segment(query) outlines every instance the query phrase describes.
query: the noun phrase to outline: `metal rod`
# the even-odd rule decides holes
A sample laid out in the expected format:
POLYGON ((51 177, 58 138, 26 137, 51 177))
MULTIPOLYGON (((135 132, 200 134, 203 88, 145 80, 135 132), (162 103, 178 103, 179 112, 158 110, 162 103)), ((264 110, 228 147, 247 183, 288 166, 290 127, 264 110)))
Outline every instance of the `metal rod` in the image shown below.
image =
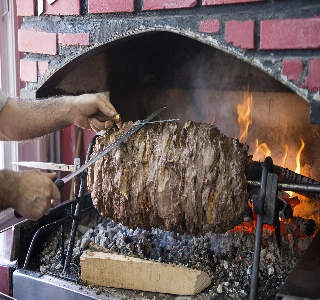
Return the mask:
POLYGON ((61 260, 61 264, 64 265, 65 259, 64 245, 64 241, 65 225, 64 227, 65 223, 61 224, 60 229, 60 244, 61 260))
MULTIPOLYGON (((68 246, 66 260, 65 258, 64 268, 61 275, 65 277, 67 277, 67 273, 69 273, 69 271, 75 240, 76 231, 79 223, 81 209, 86 188, 87 180, 86 181, 87 176, 85 173, 81 173, 80 178, 80 188, 78 193, 78 197, 79 199, 75 209, 74 215, 73 212, 73 208, 71 211, 71 215, 73 215, 73 219, 72 226, 70 234, 70 238, 68 246)), ((92 138, 92 139, 88 147, 88 149, 86 155, 86 162, 88 162, 93 151, 94 146, 98 135, 97 135, 92 138)))
MULTIPOLYGON (((143 124, 149 124, 160 123, 167 122, 180 121, 180 119, 169 119, 165 120, 161 120, 155 121, 144 122, 143 124)), ((137 124, 141 124, 143 123, 139 123, 137 124)))
POLYGON ((256 228, 255 235, 255 246, 253 263, 252 270, 251 278, 250 295, 250 300, 255 300, 256 298, 258 286, 258 281, 259 263, 260 259, 261 249, 262 231, 263 223, 262 219, 263 219, 262 215, 258 215, 256 228))
POLYGON ((250 296, 250 300, 254 300, 256 299, 258 284, 258 277, 259 267, 261 248, 262 233, 263 221, 263 209, 266 195, 267 178, 268 172, 272 165, 272 161, 270 157, 267 157, 264 162, 263 166, 260 186, 261 186, 259 198, 260 206, 262 210, 258 215, 256 230, 255 235, 255 246, 253 264, 251 277, 250 296))
POLYGON ((79 200, 76 206, 75 212, 73 216, 72 228, 71 229, 70 238, 67 251, 67 255, 65 261, 64 267, 62 272, 62 276, 66 276, 69 271, 74 246, 75 242, 76 233, 79 223, 80 215, 83 201, 84 195, 86 188, 86 175, 82 173, 81 180, 79 194, 79 200))
MULTIPOLYGON (((294 183, 278 182, 278 189, 283 190, 291 191, 295 192, 314 193, 320 193, 320 185, 316 184, 306 184, 300 183, 302 184, 294 183)), ((249 180, 247 184, 251 187, 260 187, 261 183, 262 182, 258 181, 249 180)))

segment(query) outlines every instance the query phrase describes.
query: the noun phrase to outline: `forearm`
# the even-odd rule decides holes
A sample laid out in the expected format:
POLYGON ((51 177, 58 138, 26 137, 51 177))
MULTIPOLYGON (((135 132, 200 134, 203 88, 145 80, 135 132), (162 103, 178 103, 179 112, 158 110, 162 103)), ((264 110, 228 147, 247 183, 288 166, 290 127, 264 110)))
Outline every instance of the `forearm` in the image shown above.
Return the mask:
POLYGON ((73 124, 72 105, 72 97, 66 96, 65 97, 55 98, 50 98, 42 101, 40 100, 21 100, 9 99, 0 114, 0 139, 5 141, 33 139, 64 128, 73 124))
POLYGON ((19 182, 18 176, 19 178, 20 174, 16 172, 8 170, 1 170, 0 173, 0 210, 6 209, 12 207, 14 209, 18 200, 19 187, 17 186, 19 182))
MULTIPOLYGON (((23 100, 9 99, 3 108, 0 113, 0 140, 7 141, 12 141, 27 140, 42 136, 55 131, 60 130, 74 124, 82 128, 98 131, 113 126, 114 122, 112 118, 117 114, 115 109, 105 96, 100 93, 96 94, 85 94, 78 96, 65 96, 54 98, 50 98, 43 100, 23 100)), ((121 122, 118 120, 116 125, 121 126, 121 122)))

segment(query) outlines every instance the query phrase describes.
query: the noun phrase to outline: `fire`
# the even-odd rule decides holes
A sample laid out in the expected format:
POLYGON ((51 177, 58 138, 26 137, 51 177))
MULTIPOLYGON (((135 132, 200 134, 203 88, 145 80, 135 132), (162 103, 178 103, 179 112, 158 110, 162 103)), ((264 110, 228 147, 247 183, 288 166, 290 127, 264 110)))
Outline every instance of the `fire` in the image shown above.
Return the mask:
POLYGON ((251 117, 251 112, 252 104, 253 100, 252 93, 249 94, 249 91, 245 91, 244 96, 244 100, 242 104, 238 104, 237 107, 238 118, 238 122, 240 129, 239 141, 244 143, 247 139, 248 135, 248 130, 249 126, 252 122, 251 117))
POLYGON ((255 144, 255 151, 253 155, 253 160, 258 161, 263 161, 266 157, 270 156, 271 158, 271 151, 266 143, 261 143, 260 145, 258 139, 256 139, 255 144))
POLYGON ((304 141, 300 138, 301 144, 301 146, 297 154, 296 159, 296 166, 295 173, 300 174, 300 159, 301 153, 305 146, 305 145, 304 141))
MULTIPOLYGON (((301 144, 300 148, 297 153, 296 158, 296 166, 295 173, 300 174, 301 170, 300 163, 300 159, 301 153, 305 146, 305 145, 304 141, 300 138, 301 144)), ((291 197, 295 196, 294 195, 294 193, 290 191, 288 192, 287 192, 290 196, 291 197)))
MULTIPOLYGON (((244 98, 243 103, 237 105, 238 121, 238 122, 240 129, 240 133, 238 138, 240 142, 246 142, 248 137, 248 130, 251 123, 252 125, 252 120, 251 116, 253 103, 253 98, 252 93, 249 93, 249 89, 244 92, 244 98)), ((267 156, 271 156, 271 151, 267 145, 266 143, 261 143, 260 145, 258 139, 256 139, 255 144, 255 150, 253 155, 253 159, 257 161, 263 161, 267 156)))
MULTIPOLYGON (((244 93, 243 102, 237 105, 238 122, 240 131, 238 139, 243 143, 247 142, 249 135, 248 133, 249 127, 252 123, 253 94, 249 92, 249 87, 244 93)), ((258 138, 256 138, 255 141, 251 147, 251 153, 253 156, 253 160, 258 161, 264 161, 265 157, 271 156, 272 153, 270 148, 266 142, 260 143, 259 142, 258 138)), ((283 147, 284 147, 284 154, 282 158, 276 155, 278 157, 273 158, 275 164, 283 167, 288 164, 287 159, 289 152, 289 147, 286 143, 283 147)), ((300 159, 301 153, 305 146, 304 142, 301 138, 301 146, 296 156, 296 167, 295 172, 300 174, 301 170, 300 163, 300 159)), ((292 170, 294 169, 291 163, 291 166, 286 166, 286 167, 292 170)))
MULTIPOLYGON (((247 90, 244 93, 243 103, 237 105, 238 121, 240 133, 238 138, 240 142, 250 144, 250 153, 253 157, 253 161, 264 161, 266 157, 271 157, 272 151, 274 156, 273 159, 274 164, 294 171, 295 173, 300 174, 302 170, 301 167, 301 153, 305 147, 305 143, 301 137, 300 139, 301 145, 295 156, 292 145, 284 144, 278 147, 283 147, 284 151, 280 149, 271 149, 270 144, 272 145, 272 140, 269 145, 265 142, 259 142, 259 139, 248 135, 249 126, 254 126, 252 117, 253 99, 252 93, 247 90)), ((257 222, 257 217, 250 202, 249 203, 253 214, 253 218, 251 222, 244 222, 241 224, 234 227, 231 231, 234 232, 241 232, 254 233, 257 222)), ((290 219, 280 219, 280 229, 283 236, 289 238, 293 229, 291 228, 299 228, 298 223, 295 218, 296 224, 290 224, 294 221, 290 219)), ((293 192, 288 191, 284 200, 293 208, 301 203, 299 199, 293 192)), ((264 237, 274 235, 275 233, 275 229, 273 225, 263 224, 263 231, 264 237)), ((296 236, 301 233, 298 232, 294 234, 296 236)), ((305 234, 302 234, 301 237, 304 238, 305 234)))

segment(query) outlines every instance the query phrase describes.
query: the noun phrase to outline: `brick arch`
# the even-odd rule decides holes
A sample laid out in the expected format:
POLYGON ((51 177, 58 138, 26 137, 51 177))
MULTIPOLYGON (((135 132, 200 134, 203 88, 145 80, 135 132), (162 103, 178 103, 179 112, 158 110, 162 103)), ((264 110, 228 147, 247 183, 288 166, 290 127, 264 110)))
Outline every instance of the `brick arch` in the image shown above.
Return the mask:
MULTIPOLYGON (((44 97, 60 93, 53 88, 60 83, 61 79, 68 75, 75 68, 80 64, 93 57, 115 46, 123 44, 128 41, 135 39, 139 40, 139 39, 147 34, 156 36, 159 33, 170 34, 184 37, 185 39, 189 39, 206 46, 224 53, 242 61, 243 63, 247 63, 253 67, 258 69, 267 75, 273 77, 270 73, 266 72, 266 69, 262 68, 256 61, 249 57, 245 56, 241 52, 224 46, 218 43, 214 40, 209 40, 200 34, 191 32, 183 32, 174 28, 166 28, 166 30, 155 28, 145 28, 142 30, 135 30, 133 34, 128 33, 124 36, 115 34, 112 38, 91 47, 87 47, 78 52, 72 52, 65 56, 63 61, 60 60, 58 65, 51 63, 53 67, 49 68, 45 75, 41 77, 38 83, 36 93, 37 97, 44 97)), ((277 80, 286 86, 291 88, 287 81, 282 83, 281 80, 277 80)))
POLYGON ((156 6, 154 1, 131 0, 121 4, 107 1, 100 5, 101 1, 93 0, 74 0, 66 2, 58 0, 46 8, 42 16, 35 16, 37 9, 32 1, 17 1, 19 15, 26 16, 19 32, 19 50, 27 55, 21 62, 21 79, 26 82, 26 89, 22 91, 22 95, 33 95, 57 70, 64 69, 68 62, 103 45, 111 44, 129 37, 134 37, 138 34, 155 31, 167 31, 187 36, 231 54, 263 71, 294 91, 313 106, 320 104, 320 38, 318 33, 320 28, 320 4, 310 4, 303 0, 287 1, 239 0, 227 1, 184 1, 157 1, 156 6))

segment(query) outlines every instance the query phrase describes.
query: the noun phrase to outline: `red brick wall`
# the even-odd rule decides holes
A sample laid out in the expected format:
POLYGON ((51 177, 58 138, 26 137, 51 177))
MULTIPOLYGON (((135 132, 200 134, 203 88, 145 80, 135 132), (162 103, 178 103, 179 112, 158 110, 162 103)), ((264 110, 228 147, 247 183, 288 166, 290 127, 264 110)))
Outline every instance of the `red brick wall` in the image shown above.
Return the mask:
MULTIPOLYGON (((297 49, 306 50, 320 48, 320 20, 319 16, 292 19, 290 18, 266 19, 261 20, 252 18, 242 19, 225 19, 224 14, 219 18, 215 17, 211 19, 207 17, 200 18, 198 25, 198 34, 206 34, 213 39, 218 35, 223 37, 225 45, 230 49, 234 48, 241 53, 250 50, 258 51, 263 50, 268 55, 268 51, 297 49)), ((47 55, 44 59, 34 59, 34 62, 22 60, 21 71, 21 80, 28 82, 36 82, 38 76, 44 76, 50 68, 50 56, 59 55, 59 47, 70 47, 79 46, 90 47, 92 42, 90 34, 84 26, 76 32, 54 32, 30 28, 19 30, 19 51, 47 55)), ((134 0, 119 1, 115 0, 88 0, 85 15, 96 14, 127 13, 130 19, 131 13, 138 9, 142 11, 186 10, 190 11, 194 8, 201 6, 206 7, 229 7, 238 5, 246 2, 256 6, 258 11, 265 1, 261 0, 204 0, 200 3, 195 0, 144 0, 140 8, 135 7, 134 0)), ((313 92, 320 91, 320 85, 319 64, 317 59, 301 57, 292 57, 284 52, 281 73, 298 88, 306 88, 313 92)), ((80 14, 81 0, 57 0, 51 5, 46 4, 43 14, 52 15, 78 16, 80 14)), ((33 16, 36 11, 35 2, 31 0, 17 0, 17 11, 19 16, 33 16)))
POLYGON ((202 20, 200 21, 199 32, 210 33, 218 32, 220 28, 220 20, 216 19, 212 20, 202 20))
POLYGON ((88 46, 89 44, 89 34, 87 33, 74 33, 76 34, 70 33, 59 33, 59 44, 61 44, 63 46, 68 46, 77 45, 88 46))
POLYGON ((45 4, 44 9, 44 14, 53 15, 79 15, 80 13, 80 0, 73 0, 63 1, 55 1, 52 5, 48 5, 47 2, 48 1, 44 1, 45 4))
POLYGON ((190 7, 194 7, 197 5, 197 1, 195 0, 182 0, 178 1, 166 0, 145 0, 144 3, 143 9, 146 10, 154 10, 173 9, 186 8, 190 7))
POLYGON ((88 12, 92 14, 103 13, 125 12, 133 12, 134 10, 134 0, 124 0, 120 1, 116 0, 88 0, 88 12))
POLYGON ((35 1, 33 0, 17 0, 17 15, 20 16, 33 16, 35 12, 35 1))
POLYGON ((254 21, 252 20, 245 21, 241 22, 242 21, 230 20, 232 21, 227 21, 225 25, 225 38, 227 43, 233 43, 235 47, 240 47, 243 49, 253 49, 254 47, 254 21))
POLYGON ((320 27, 320 18, 306 18, 304 19, 297 19, 275 20, 266 20, 261 22, 261 30, 260 49, 265 50, 299 49, 315 49, 320 47, 320 37, 319 33, 320 27))
POLYGON ((44 54, 53 55, 57 54, 57 34, 55 33, 30 30, 20 29, 18 33, 18 43, 19 51, 24 52, 30 52, 44 54))

